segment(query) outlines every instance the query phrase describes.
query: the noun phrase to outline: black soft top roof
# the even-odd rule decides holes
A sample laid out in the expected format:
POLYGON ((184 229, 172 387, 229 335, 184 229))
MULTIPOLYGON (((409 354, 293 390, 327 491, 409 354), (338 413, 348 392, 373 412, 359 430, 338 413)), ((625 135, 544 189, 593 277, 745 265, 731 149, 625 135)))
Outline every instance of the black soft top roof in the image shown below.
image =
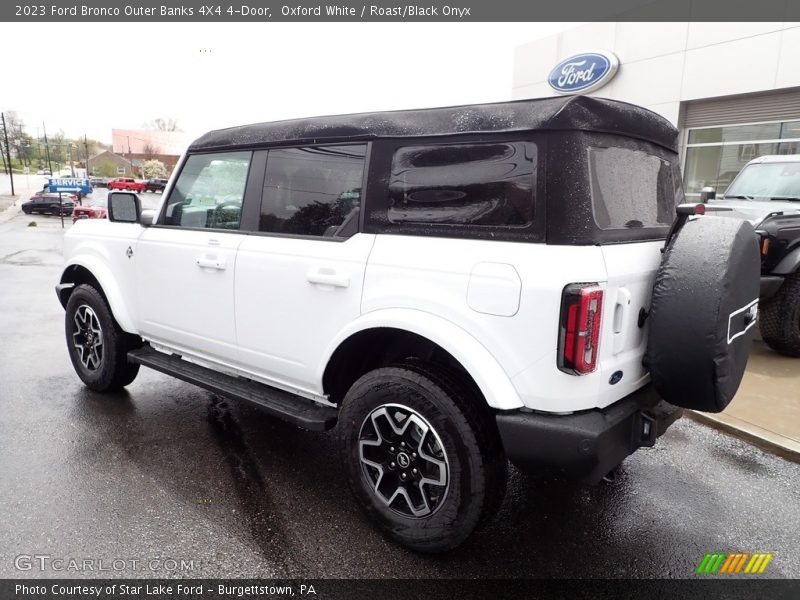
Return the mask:
POLYGON ((678 131, 671 123, 656 113, 632 104, 608 99, 583 96, 568 96, 495 103, 436 108, 315 117, 246 125, 212 131, 200 137, 191 144, 189 151, 204 151, 292 143, 315 143, 401 137, 442 136, 456 134, 477 134, 534 131, 576 130, 617 134, 648 141, 677 153, 678 131))

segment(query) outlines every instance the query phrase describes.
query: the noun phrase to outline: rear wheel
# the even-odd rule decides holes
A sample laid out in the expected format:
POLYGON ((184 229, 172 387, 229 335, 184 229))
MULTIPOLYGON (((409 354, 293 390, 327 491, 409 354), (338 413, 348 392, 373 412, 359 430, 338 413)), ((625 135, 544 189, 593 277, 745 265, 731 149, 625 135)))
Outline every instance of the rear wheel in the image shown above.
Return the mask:
POLYGON ((800 357, 800 271, 786 277, 779 291, 760 308, 760 327, 763 340, 772 348, 778 352, 791 357, 800 357))
POLYGON ((139 365, 128 363, 127 352, 140 344, 139 338, 123 331, 115 321, 105 300, 98 290, 88 284, 76 286, 67 303, 65 321, 66 340, 71 361, 76 372, 85 385, 91 389, 100 392, 116 391, 131 383, 138 373, 139 365))
POLYGON ((416 363, 403 363, 369 372, 352 385, 344 400, 339 422, 348 481, 357 500, 367 515, 387 537, 414 550, 433 553, 447 551, 462 543, 479 524, 493 515, 501 503, 505 490, 507 464, 493 419, 490 414, 464 385, 446 372, 416 363))

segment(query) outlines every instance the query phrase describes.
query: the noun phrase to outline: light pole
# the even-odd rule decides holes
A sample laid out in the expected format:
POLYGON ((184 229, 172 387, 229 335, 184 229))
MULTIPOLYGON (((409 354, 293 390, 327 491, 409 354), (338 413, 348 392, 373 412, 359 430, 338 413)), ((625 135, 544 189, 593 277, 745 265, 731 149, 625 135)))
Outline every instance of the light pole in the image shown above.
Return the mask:
POLYGON ((45 145, 48 168, 52 178, 52 167, 48 141, 47 139, 46 128, 43 121, 43 130, 45 145))
POLYGON ((9 147, 6 125, 4 114, 0 112, 0 116, 2 119, 3 131, 4 135, 5 143, 6 156, 8 165, 11 185, 11 195, 14 196, 15 194, 13 176, 13 171, 11 163, 9 147))

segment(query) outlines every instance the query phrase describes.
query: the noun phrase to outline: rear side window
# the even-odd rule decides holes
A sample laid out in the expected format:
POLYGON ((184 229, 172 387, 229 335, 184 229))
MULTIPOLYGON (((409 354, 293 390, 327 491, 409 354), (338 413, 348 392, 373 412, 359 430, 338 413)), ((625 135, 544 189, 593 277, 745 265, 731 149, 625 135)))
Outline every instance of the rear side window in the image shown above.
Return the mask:
POLYGON ((626 229, 666 227, 671 224, 680 192, 675 186, 671 162, 639 150, 616 147, 590 147, 588 151, 592 205, 595 222, 600 229, 626 229))
POLYGON ((338 238, 349 237, 358 231, 358 227, 366 150, 366 145, 318 146, 269 150, 263 192, 259 228, 262 232, 338 238))
POLYGON ((482 228, 525 228, 533 222, 536 163, 536 145, 531 142, 492 142, 487 143, 411 146, 398 148, 393 156, 389 186, 389 203, 386 218, 390 224, 415 224, 432 226, 482 228))

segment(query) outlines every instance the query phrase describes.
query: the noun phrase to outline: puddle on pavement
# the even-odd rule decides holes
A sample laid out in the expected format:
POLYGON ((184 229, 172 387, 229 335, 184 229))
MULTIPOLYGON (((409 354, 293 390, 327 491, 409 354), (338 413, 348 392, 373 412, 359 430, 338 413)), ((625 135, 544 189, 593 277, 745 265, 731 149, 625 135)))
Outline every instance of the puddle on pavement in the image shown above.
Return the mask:
POLYGON ((63 258, 59 252, 52 250, 37 250, 30 249, 26 250, 22 250, 0 257, 0 264, 8 264, 18 266, 59 266, 63 264, 63 258))

